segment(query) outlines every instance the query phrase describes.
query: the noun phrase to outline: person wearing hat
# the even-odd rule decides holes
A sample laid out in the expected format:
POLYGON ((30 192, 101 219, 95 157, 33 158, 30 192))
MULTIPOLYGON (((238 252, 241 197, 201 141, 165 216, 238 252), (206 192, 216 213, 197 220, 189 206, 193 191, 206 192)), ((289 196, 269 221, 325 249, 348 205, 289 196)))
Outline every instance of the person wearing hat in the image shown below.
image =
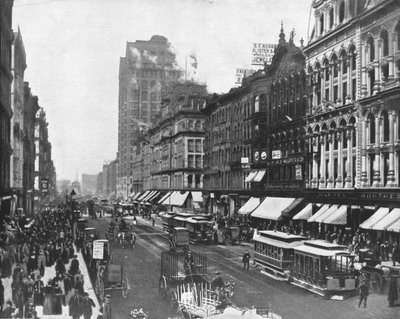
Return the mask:
POLYGON ((243 268, 248 271, 249 270, 250 258, 251 258, 250 254, 248 250, 247 249, 242 258, 243 265, 243 268))
POLYGON ((69 302, 69 316, 70 316, 74 319, 78 319, 81 317, 82 313, 82 299, 80 295, 79 295, 77 291, 76 290, 74 294, 71 298, 69 302))
POLYGON ((112 311, 110 301, 110 295, 107 294, 105 297, 105 299, 100 309, 100 311, 102 314, 102 319, 112 319, 112 311))
POLYGON ((92 308, 96 306, 95 305, 94 301, 90 298, 88 293, 86 292, 85 291, 82 303, 82 308, 84 319, 91 319, 91 317, 93 313, 92 308))

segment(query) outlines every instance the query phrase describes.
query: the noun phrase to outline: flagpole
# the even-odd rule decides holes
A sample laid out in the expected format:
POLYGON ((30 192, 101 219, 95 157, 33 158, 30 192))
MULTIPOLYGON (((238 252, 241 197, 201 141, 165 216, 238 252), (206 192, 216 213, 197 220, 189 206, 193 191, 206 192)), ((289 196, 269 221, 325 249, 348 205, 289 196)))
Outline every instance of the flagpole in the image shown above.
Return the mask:
POLYGON ((185 82, 187 82, 187 56, 185 56, 185 82))

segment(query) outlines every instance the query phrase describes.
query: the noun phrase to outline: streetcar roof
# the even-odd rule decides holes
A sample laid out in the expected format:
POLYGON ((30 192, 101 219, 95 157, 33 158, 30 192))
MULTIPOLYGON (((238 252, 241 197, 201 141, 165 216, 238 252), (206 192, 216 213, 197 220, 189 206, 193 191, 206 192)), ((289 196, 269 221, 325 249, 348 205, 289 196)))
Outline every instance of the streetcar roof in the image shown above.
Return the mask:
POLYGON ((189 218, 185 220, 187 221, 185 222, 196 224, 213 224, 213 222, 209 221, 206 219, 199 219, 189 218))
POLYGON ((307 238, 303 236, 298 235, 288 234, 284 232, 275 231, 271 230, 266 230, 264 231, 260 231, 258 232, 261 236, 266 238, 270 238, 283 241, 284 242, 289 242, 306 240, 307 238))
POLYGON ((187 221, 187 218, 186 217, 176 216, 172 219, 174 219, 180 221, 187 221))
POLYGON ((286 249, 292 249, 303 244, 303 242, 299 240, 300 241, 296 241, 288 242, 282 241, 271 238, 260 236, 256 236, 252 239, 256 242, 264 243, 275 247, 286 249))
POLYGON ((347 250, 346 252, 343 248, 331 249, 326 249, 326 248, 307 245, 307 242, 304 242, 304 244, 300 246, 294 248, 295 252, 297 253, 318 256, 327 257, 331 257, 339 255, 345 256, 351 256, 351 255, 347 250))

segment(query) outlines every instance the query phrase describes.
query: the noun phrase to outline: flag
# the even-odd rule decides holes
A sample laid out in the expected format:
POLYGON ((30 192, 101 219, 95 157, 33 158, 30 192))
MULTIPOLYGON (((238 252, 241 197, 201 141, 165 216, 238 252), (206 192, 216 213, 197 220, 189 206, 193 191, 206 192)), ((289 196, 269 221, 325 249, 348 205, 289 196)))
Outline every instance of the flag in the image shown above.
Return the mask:
POLYGON ((198 64, 196 54, 194 53, 190 54, 189 56, 192 60, 191 64, 193 68, 197 69, 198 64))

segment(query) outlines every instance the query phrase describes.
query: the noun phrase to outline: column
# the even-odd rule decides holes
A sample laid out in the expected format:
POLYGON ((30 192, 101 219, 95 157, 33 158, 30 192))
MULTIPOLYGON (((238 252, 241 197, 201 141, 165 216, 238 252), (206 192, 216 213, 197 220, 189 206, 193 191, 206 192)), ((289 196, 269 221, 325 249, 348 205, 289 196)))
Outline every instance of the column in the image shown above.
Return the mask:
POLYGON ((349 105, 352 101, 353 84, 352 81, 352 54, 349 54, 347 58, 347 94, 345 103, 349 105))
POLYGON ((366 143, 366 137, 367 139, 366 129, 368 122, 368 120, 362 119, 362 128, 361 132, 362 136, 361 155, 361 169, 360 186, 363 188, 368 187, 367 168, 367 164, 366 143))
POLYGON ((352 145, 352 129, 354 129, 354 127, 350 126, 349 125, 346 131, 346 135, 343 137, 347 139, 347 157, 346 170, 347 172, 345 180, 345 188, 352 188, 353 186, 353 170, 352 145))
POLYGON ((325 169, 326 163, 326 158, 325 160, 326 155, 325 146, 326 140, 326 136, 324 132, 322 132, 320 138, 320 146, 321 150, 320 155, 320 171, 319 188, 325 188, 325 184, 326 178, 325 179, 326 171, 326 167, 325 169))
POLYGON ((329 151, 328 171, 327 188, 334 188, 334 163, 333 150, 335 135, 335 133, 331 130, 329 134, 328 135, 329 151))
POLYGON ((379 61, 382 55, 382 40, 378 39, 376 42, 375 49, 375 59, 373 62, 375 73, 375 78, 373 90, 373 95, 376 95, 379 91, 380 93, 380 86, 382 82, 381 79, 381 72, 379 64, 379 61))
POLYGON ((330 63, 329 66, 329 97, 329 101, 331 101, 335 103, 334 99, 333 81, 334 83, 333 74, 333 63, 330 63))
POLYGON ((368 78, 366 64, 368 51, 368 47, 366 44, 362 44, 362 49, 360 50, 361 56, 361 71, 362 75, 361 77, 362 81, 361 86, 361 90, 360 94, 362 97, 366 97, 368 92, 368 86, 367 88, 368 82, 368 78))
POLYGON ((395 160, 394 152, 394 148, 395 124, 395 118, 393 112, 394 111, 390 111, 388 115, 389 115, 389 166, 387 180, 387 184, 383 186, 390 187, 395 187, 397 186, 396 182, 395 173, 395 165, 394 158, 395 160))
POLYGON ((342 135, 345 135, 345 131, 343 131, 340 127, 336 133, 336 137, 338 142, 338 172, 337 177, 335 183, 335 188, 343 188, 343 174, 342 176, 343 168, 343 138, 347 138, 346 137, 342 135))
POLYGON ((326 67, 321 67, 321 98, 322 96, 321 101, 323 102, 327 100, 327 97, 325 95, 325 71, 326 67))
POLYGON ((342 99, 342 90, 343 78, 342 80, 343 72, 343 60, 341 59, 339 59, 337 63, 338 73, 338 100, 334 102, 338 104, 338 105, 342 105, 344 101, 342 99))
POLYGON ((380 134, 382 118, 375 117, 375 148, 374 146, 375 152, 375 158, 373 179, 372 187, 381 187, 381 169, 380 165, 381 161, 380 144, 380 134))

